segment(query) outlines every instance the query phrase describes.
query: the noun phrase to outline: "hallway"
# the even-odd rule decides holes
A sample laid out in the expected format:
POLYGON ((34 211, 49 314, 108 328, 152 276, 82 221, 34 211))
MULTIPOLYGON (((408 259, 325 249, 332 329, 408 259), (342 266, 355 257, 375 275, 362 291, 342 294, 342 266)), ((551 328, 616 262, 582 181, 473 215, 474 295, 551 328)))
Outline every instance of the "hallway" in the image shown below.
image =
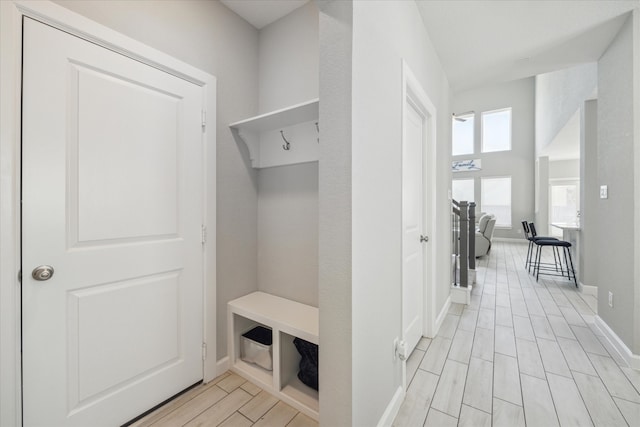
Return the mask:
POLYGON ((559 277, 541 276, 539 284, 524 268, 527 245, 523 243, 494 241, 489 255, 478 259, 477 280, 469 307, 453 304, 434 340, 423 338, 407 363, 407 375, 411 382, 404 402, 393 426, 521 426, 536 427, 559 426, 640 426, 640 373, 630 368, 594 325, 596 302, 595 297, 578 292, 573 284, 559 277))

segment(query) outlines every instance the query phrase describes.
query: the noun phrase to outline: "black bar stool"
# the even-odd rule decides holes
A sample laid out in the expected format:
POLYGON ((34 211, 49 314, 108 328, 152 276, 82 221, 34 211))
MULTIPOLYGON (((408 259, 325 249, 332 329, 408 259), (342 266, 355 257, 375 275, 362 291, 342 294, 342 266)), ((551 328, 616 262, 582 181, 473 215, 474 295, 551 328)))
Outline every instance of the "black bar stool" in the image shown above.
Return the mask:
MULTIPOLYGON (((577 288, 578 286, 570 250, 572 243, 561 240, 547 240, 541 239, 534 242, 536 245, 536 251, 535 262, 533 268, 537 281, 540 274, 547 275, 565 276, 562 266, 562 259, 560 259, 561 272, 560 274, 554 273, 541 273, 541 270, 548 271, 554 270, 542 267, 541 262, 542 248, 546 246, 550 246, 556 250, 561 247, 564 252, 564 259, 567 272, 566 276, 570 281, 572 277, 577 288)), ((558 252, 558 259, 560 256, 558 252)))
MULTIPOLYGON (((531 272, 531 259, 533 256, 533 247, 534 243, 538 240, 558 240, 557 238, 548 236, 538 236, 536 230, 534 223, 527 223, 527 221, 522 221, 522 225, 525 233, 525 238, 529 241, 528 250, 525 262, 525 268, 528 268, 528 271, 531 272)), ((559 257, 559 253, 557 249, 558 248, 554 248, 554 260, 556 267, 557 272, 557 261, 559 257)))

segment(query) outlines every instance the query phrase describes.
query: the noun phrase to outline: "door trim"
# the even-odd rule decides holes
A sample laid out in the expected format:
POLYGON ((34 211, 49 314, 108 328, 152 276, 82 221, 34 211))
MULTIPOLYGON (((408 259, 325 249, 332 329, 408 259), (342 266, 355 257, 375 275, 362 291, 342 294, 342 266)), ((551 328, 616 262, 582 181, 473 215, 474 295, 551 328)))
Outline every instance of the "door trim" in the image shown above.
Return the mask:
MULTIPOLYGON (((19 274, 21 261, 20 230, 21 158, 21 97, 22 27, 23 17, 29 17, 123 55, 188 81, 202 88, 205 109, 207 113, 207 123, 202 135, 203 178, 206 185, 216 180, 216 153, 215 144, 216 122, 216 78, 205 72, 51 2, 25 2, 20 0, 0 1, 0 51, 2 55, 0 81, 0 143, 0 246, 0 362, 0 425, 22 425, 21 406, 21 310, 19 274)), ((204 331, 203 342, 207 343, 209 356, 204 363, 204 382, 216 377, 216 228, 216 186, 204 185, 202 221, 207 228, 208 242, 203 248, 204 290, 203 300, 204 310, 204 331)))
POLYGON ((424 180, 423 187, 426 191, 423 210, 425 216, 424 221, 425 233, 429 238, 429 242, 426 246, 424 263, 426 271, 423 310, 424 325, 423 330, 423 335, 430 337, 434 334, 436 323, 436 293, 435 286, 436 270, 439 266, 435 260, 436 250, 440 244, 436 232, 436 214, 435 191, 436 175, 435 171, 437 111, 422 85, 405 60, 402 60, 402 118, 406 113, 406 103, 410 102, 416 110, 420 111, 424 118, 425 139, 423 149, 423 174, 424 180))

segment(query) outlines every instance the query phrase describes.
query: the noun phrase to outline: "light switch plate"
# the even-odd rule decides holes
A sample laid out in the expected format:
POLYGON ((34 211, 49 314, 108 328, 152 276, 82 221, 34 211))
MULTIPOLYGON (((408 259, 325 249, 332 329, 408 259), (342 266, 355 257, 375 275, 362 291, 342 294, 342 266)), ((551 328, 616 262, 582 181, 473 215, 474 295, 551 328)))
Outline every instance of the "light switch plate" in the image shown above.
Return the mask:
POLYGON ((601 185, 600 188, 600 198, 603 199, 607 199, 608 197, 608 186, 606 185, 601 185))

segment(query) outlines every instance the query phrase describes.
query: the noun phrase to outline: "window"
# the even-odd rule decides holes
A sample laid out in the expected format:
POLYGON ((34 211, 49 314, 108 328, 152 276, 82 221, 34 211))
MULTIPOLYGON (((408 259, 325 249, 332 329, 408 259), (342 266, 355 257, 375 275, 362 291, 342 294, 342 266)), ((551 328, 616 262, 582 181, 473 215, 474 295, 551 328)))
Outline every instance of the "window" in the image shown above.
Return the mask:
POLYGON ((481 178, 481 197, 482 201, 481 211, 495 215, 496 219, 496 226, 511 227, 511 177, 496 177, 492 178, 481 178))
POLYGON ((506 151, 511 149, 511 108, 496 110, 482 113, 482 152, 489 152, 506 151))
POLYGON ((452 119, 452 155, 454 156, 470 154, 474 154, 474 113, 465 115, 457 116, 452 119))
MULTIPOLYGON (((580 205, 579 198, 579 182, 575 181, 573 182, 565 181, 550 184, 550 223, 557 223, 574 224, 578 222, 578 213, 580 205)), ((551 236, 562 237, 562 230, 555 227, 550 227, 551 236)))
POLYGON ((452 181, 452 196, 454 200, 459 201, 466 201, 470 202, 475 201, 474 186, 474 178, 468 179, 456 179, 452 181))

